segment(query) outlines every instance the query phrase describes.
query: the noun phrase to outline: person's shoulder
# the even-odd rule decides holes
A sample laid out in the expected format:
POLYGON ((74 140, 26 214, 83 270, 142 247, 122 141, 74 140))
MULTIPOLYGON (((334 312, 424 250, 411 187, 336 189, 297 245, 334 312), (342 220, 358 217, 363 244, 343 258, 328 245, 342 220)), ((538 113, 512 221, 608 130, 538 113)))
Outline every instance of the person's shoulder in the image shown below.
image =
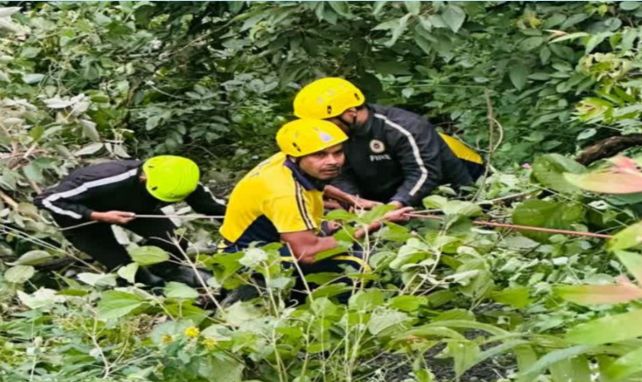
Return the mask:
POLYGON ((142 162, 138 160, 119 160, 115 161, 107 161, 91 164, 87 166, 76 169, 69 174, 69 177, 86 178, 90 179, 97 178, 109 177, 132 172, 132 174, 138 170, 142 162))
POLYGON ((238 186, 245 188, 263 196, 271 196, 288 192, 293 181, 291 171, 285 165, 286 156, 282 153, 278 153, 261 162, 246 174, 243 179, 239 182, 238 186))
POLYGON ((399 133, 403 130, 413 133, 421 129, 426 125, 427 121, 425 118, 413 112, 401 108, 390 106, 380 106, 377 108, 373 108, 375 118, 382 120, 391 132, 399 133))

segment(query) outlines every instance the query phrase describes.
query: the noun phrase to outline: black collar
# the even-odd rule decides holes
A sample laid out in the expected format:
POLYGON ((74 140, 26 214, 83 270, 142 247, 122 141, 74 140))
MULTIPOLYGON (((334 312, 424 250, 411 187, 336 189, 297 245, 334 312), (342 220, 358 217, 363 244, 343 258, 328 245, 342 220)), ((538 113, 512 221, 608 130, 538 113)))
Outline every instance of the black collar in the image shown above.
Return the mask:
POLYGON ((307 191, 315 189, 321 191, 325 188, 326 182, 313 178, 305 174, 299 167, 295 162, 286 157, 284 164, 287 167, 291 170, 296 181, 300 183, 307 191))

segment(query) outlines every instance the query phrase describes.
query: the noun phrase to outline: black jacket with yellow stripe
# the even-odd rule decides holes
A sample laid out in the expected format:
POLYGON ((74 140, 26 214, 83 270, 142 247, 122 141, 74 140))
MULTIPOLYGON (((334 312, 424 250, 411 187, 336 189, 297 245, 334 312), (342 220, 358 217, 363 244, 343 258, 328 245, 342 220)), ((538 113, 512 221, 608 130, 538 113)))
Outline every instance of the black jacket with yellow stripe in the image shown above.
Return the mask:
POLYGON ((449 184, 455 187, 470 185, 483 171, 483 161, 477 153, 454 138, 438 133, 428 120, 414 113, 394 107, 387 107, 376 105, 368 105, 369 117, 365 125, 354 129, 344 147, 346 155, 346 164, 340 176, 332 184, 349 193, 357 194, 365 198, 384 202, 398 201, 406 205, 419 205, 424 197, 441 184, 449 184))

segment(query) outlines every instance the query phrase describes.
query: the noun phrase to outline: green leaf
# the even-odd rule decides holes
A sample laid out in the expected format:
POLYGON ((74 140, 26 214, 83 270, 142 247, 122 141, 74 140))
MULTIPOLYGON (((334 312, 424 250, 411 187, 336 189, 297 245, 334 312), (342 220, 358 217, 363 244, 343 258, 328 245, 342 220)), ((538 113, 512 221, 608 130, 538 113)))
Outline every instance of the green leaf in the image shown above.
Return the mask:
POLYGON ((496 301, 500 303, 510 305, 514 307, 519 309, 528 306, 531 302, 529 295, 529 289, 526 287, 515 287, 511 288, 507 288, 500 291, 496 291, 491 293, 491 298, 496 301))
POLYGON ((638 284, 642 286, 642 256, 636 253, 625 251, 616 251, 615 253, 618 258, 626 267, 628 272, 633 275, 636 280, 638 284))
POLYGON ((45 288, 41 288, 36 291, 30 295, 23 292, 19 290, 17 292, 18 297, 23 304, 32 309, 48 309, 52 307, 65 301, 65 296, 59 295, 57 291, 50 289, 45 288))
POLYGON ((613 381, 621 381, 631 375, 642 371, 642 348, 639 348, 623 355, 608 366, 604 372, 609 379, 613 381))
POLYGON ((402 312, 390 310, 383 311, 377 311, 372 314, 367 326, 368 330, 371 334, 379 336, 383 335, 387 336, 391 335, 393 331, 404 329, 404 323, 410 320, 410 317, 406 314, 402 312))
POLYGON ((527 78, 529 73, 527 67, 523 63, 519 62, 514 62, 509 65, 510 66, 509 71, 509 77, 514 87, 519 90, 523 89, 527 82, 527 78))
POLYGON ((182 283, 176 282, 170 282, 164 287, 166 298, 185 299, 194 299, 198 298, 199 294, 196 290, 182 283))
POLYGON ((642 243, 642 222, 640 222, 629 226, 615 234, 612 239, 609 240, 608 245, 608 249, 612 251, 619 251, 634 247, 642 243))
POLYGON ((102 320, 107 320, 119 318, 126 315, 144 304, 145 300, 141 297, 133 293, 111 290, 113 291, 107 291, 102 294, 102 297, 97 306, 98 314, 102 320))
POLYGON ((130 250, 129 253, 133 260, 139 265, 144 266, 156 264, 170 260, 169 259, 169 254, 162 249, 158 247, 154 246, 140 246, 142 247, 137 247, 130 250))
POLYGON ((4 277, 6 281, 11 283, 20 284, 25 282, 31 278, 35 273, 34 267, 27 265, 17 265, 10 268, 5 272, 4 277))
POLYGON ((580 345, 550 352, 541 358, 530 367, 520 374, 521 377, 526 377, 530 376, 534 377, 539 374, 544 370, 557 363, 558 362, 563 361, 587 352, 593 348, 592 346, 584 345, 580 345))
POLYGON ((349 7, 349 3, 345 1, 328 1, 324 3, 327 4, 338 14, 344 17, 349 18, 352 16, 350 13, 349 7))
POLYGON ((465 20, 466 16, 465 12, 459 7, 455 5, 447 4, 445 10, 441 13, 441 17, 443 20, 452 31, 452 32, 457 33, 463 24, 465 20))
POLYGON ((627 340, 642 336, 642 325, 639 323, 642 322, 642 309, 636 310, 621 314, 610 315, 578 325, 572 328, 567 332, 566 339, 571 342, 576 344, 597 345, 627 340))
POLYGON ((619 8, 625 11, 630 11, 638 9, 642 4, 642 2, 634 1, 623 1, 619 3, 619 8))
POLYGON ((45 251, 41 250, 32 250, 25 253, 19 258, 14 262, 8 262, 5 264, 12 265, 39 265, 45 263, 51 259, 52 259, 52 255, 45 251))
POLYGON ((268 260, 268 254, 263 249, 257 248, 248 248, 244 253, 243 257, 239 260, 239 263, 250 268, 254 268, 258 266, 262 263, 268 260))
POLYGON ((84 272, 77 275, 77 278, 81 281, 91 286, 107 286, 116 287, 116 275, 112 274, 101 273, 100 274, 84 272))
MULTIPOLYGON (((524 202, 517 207, 513 213, 512 219, 514 224, 559 229, 573 229, 573 224, 579 223, 584 220, 584 209, 581 204, 571 203, 564 203, 532 199, 524 202)), ((540 242, 547 242, 551 234, 525 231, 520 231, 523 235, 540 242)))
POLYGON ((529 37, 521 41, 518 46, 520 50, 525 51, 529 51, 533 50, 537 48, 543 44, 545 40, 544 37, 538 36, 532 36, 534 37, 529 37))
POLYGON ((583 173, 585 170, 584 166, 569 158, 558 154, 546 154, 537 157, 533 164, 533 176, 544 186, 560 192, 576 193, 580 191, 577 187, 567 181, 564 174, 567 173, 583 173))
POLYGON ((588 33, 584 32, 578 32, 574 33, 566 34, 564 35, 556 38, 550 41, 550 43, 557 43, 565 41, 577 39, 582 37, 586 37, 590 36, 588 33))
POLYGON ((22 77, 23 82, 27 84, 34 84, 38 83, 44 79, 46 75, 36 73, 33 73, 29 74, 23 74, 22 77))
POLYGON ((387 304, 391 308, 410 313, 415 312, 422 306, 427 305, 428 301, 427 297, 423 296, 405 295, 400 295, 388 300, 387 304))
POLYGON ((587 54, 587 55, 592 52, 595 48, 596 47, 608 37, 612 35, 612 33, 610 32, 603 32, 592 36, 589 38, 586 44, 585 50, 585 54, 587 54))
POLYGON ((122 278, 128 281, 129 283, 134 284, 135 282, 135 276, 140 266, 136 263, 134 262, 118 269, 117 274, 122 278))
POLYGON ((458 378, 467 370, 475 364, 480 352, 479 346, 475 342, 464 340, 466 341, 449 341, 447 345, 446 352, 448 355, 452 356, 454 364, 453 368, 455 372, 455 376, 458 378))
POLYGON ((383 293, 379 290, 374 289, 372 290, 364 291, 360 291, 350 297, 349 302, 349 307, 354 310, 361 311, 370 311, 384 304, 384 298, 383 293))
POLYGON ((404 5, 408 11, 412 14, 416 16, 419 15, 421 7, 421 2, 419 1, 404 1, 404 5))
POLYGON ((411 14, 406 14, 406 15, 399 19, 398 24, 393 27, 392 30, 392 34, 391 39, 384 44, 384 45, 388 47, 392 47, 403 33, 405 32, 409 18, 410 18, 411 14))

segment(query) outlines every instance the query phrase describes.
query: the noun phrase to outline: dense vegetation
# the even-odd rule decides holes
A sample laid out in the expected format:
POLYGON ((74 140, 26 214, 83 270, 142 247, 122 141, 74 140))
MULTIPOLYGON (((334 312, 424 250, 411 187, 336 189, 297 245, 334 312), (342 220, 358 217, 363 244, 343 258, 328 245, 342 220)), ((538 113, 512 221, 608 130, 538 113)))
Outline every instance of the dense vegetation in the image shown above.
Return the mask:
MULTIPOLYGON (((0 306, 0 381, 65 381, 423 381, 442 380, 591 381, 642 380, 641 340, 642 226, 638 225, 642 189, 635 148, 628 150, 632 160, 620 157, 611 161, 573 160, 577 153, 598 141, 597 152, 614 138, 633 141, 642 133, 641 3, 392 2, 164 3, 52 3, 18 2, 0 8, 0 306), (241 255, 199 255, 197 260, 217 275, 205 293, 171 282, 160 295, 131 283, 134 265, 109 275, 86 263, 31 201, 34 195, 80 165, 110 158, 146 157, 158 153, 176 153, 196 159, 212 187, 224 196, 243 172, 276 149, 272 138, 277 127, 291 117, 291 100, 300 85, 326 74, 354 79, 372 102, 400 106, 428 116, 439 128, 461 137, 487 155, 494 171, 481 181, 471 201, 455 200, 447 187, 424 201, 425 207, 443 214, 441 221, 417 220, 406 226, 390 225, 364 242, 372 273, 352 273, 359 282, 347 306, 332 300, 347 287, 328 283, 314 292, 305 306, 287 305, 292 270, 281 269, 275 248, 252 249, 241 255), (251 282, 254 271, 264 275, 268 284, 258 300, 205 310, 202 302, 218 305, 217 291, 251 282), (618 234, 612 239, 494 229, 470 224, 474 218, 562 229, 618 234), (51 265, 67 257, 78 260, 61 268, 51 265)), ((186 219, 181 223, 196 252, 217 239, 215 224, 186 219)), ((137 246, 137 239, 120 232, 137 264, 149 264, 164 257, 153 249, 137 246)), ((363 214, 332 212, 330 217, 361 225, 381 216, 377 210, 363 214)), ((343 230, 337 236, 350 246, 350 232, 343 230)))

